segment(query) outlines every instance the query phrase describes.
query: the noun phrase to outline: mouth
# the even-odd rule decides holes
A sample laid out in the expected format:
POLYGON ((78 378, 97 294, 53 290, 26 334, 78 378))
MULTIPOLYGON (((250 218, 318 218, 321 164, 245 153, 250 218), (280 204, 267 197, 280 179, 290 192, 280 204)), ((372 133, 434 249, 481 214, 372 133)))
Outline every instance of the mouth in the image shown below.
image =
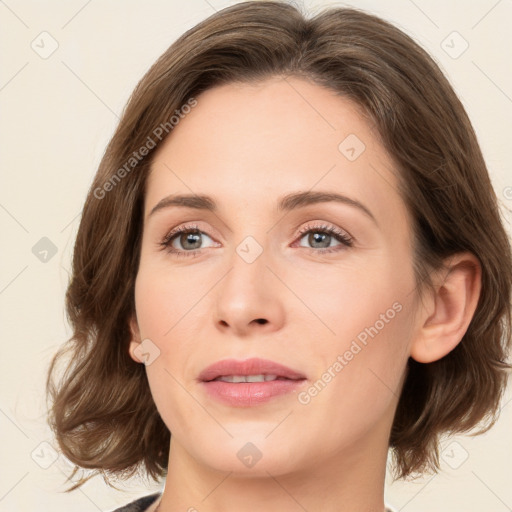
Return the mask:
POLYGON ((199 380, 209 397, 233 407, 247 407, 260 405, 274 398, 296 392, 307 380, 302 373, 275 362, 261 359, 255 358, 243 361, 231 360, 220 361, 204 369, 199 376, 199 380))

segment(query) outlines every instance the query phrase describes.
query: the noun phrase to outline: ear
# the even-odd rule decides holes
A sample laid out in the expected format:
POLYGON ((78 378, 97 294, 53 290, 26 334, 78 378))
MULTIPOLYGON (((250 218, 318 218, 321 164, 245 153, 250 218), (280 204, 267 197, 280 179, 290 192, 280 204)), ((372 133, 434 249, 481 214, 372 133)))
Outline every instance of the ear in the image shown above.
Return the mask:
POLYGON ((129 323, 130 327, 131 337, 129 345, 129 355, 135 362, 139 363, 143 362, 135 355, 136 348, 140 345, 141 341, 140 331, 138 325, 135 312, 130 319, 129 323))
POLYGON ((421 363, 428 363, 441 359, 459 344, 467 330, 476 309, 480 295, 481 287, 481 268, 479 260, 471 253, 466 252, 456 254, 447 260, 435 286, 435 292, 430 296, 419 318, 419 328, 411 346, 411 357, 421 363))

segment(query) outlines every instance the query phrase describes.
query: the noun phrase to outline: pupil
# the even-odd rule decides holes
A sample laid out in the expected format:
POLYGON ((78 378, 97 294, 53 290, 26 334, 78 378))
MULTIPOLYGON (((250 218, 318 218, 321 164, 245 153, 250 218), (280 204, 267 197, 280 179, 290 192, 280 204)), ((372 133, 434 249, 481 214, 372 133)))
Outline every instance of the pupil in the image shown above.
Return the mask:
POLYGON ((321 248, 329 247, 330 243, 330 235, 323 233, 314 233, 310 235, 310 239, 309 241, 313 247, 316 242, 322 244, 323 242, 323 245, 321 245, 321 248), (327 240, 327 244, 325 244, 326 239, 327 240))
POLYGON ((201 244, 200 237, 200 233, 187 233, 183 235, 182 236, 182 240, 181 240, 183 248, 195 249, 199 248, 201 244), (192 247, 186 245, 191 241, 192 245, 196 244, 196 245, 192 247), (185 243, 183 244, 184 239, 185 243))

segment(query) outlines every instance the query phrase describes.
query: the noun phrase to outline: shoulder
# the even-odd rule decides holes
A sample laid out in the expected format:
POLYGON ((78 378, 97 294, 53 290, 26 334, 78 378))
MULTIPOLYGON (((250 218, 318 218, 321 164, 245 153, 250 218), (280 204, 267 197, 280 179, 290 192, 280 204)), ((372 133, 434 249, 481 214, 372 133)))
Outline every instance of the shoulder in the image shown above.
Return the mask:
POLYGON ((145 496, 134 501, 122 507, 116 509, 111 512, 144 512, 148 507, 154 503, 161 494, 160 493, 156 493, 151 495, 145 496))

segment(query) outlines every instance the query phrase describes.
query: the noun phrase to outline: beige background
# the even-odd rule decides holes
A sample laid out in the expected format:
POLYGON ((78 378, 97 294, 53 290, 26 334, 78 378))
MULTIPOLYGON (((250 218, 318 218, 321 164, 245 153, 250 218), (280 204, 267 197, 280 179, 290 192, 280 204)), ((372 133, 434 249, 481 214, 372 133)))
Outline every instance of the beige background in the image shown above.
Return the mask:
MULTIPOLYGON (((98 476, 73 494, 63 494, 64 472, 69 468, 61 456, 55 461, 52 437, 45 423, 44 388, 45 369, 51 356, 70 333, 65 321, 63 302, 72 245, 78 225, 80 209, 98 163, 130 92, 151 64, 181 33, 217 10, 232 3, 218 0, 162 1, 122 0, 23 1, 8 0, 0 3, 1 45, 0 92, 1 167, 0 216, 3 249, 0 253, 1 368, 0 421, 1 443, 0 512, 27 511, 67 511, 82 512, 107 511, 159 488, 134 480, 126 484, 123 492, 108 488, 98 476), (43 262, 41 248, 49 251, 43 262)), ((512 2, 508 0, 447 1, 407 0, 356 0, 336 5, 354 5, 389 19, 415 38, 435 57, 457 90, 475 126, 498 195, 504 207, 512 207, 511 137, 512 131, 512 34, 512 2)), ((473 438, 460 436, 443 442, 442 473, 413 482, 387 483, 386 500, 402 512, 502 512, 512 510, 512 491, 510 465, 512 457, 512 392, 507 391, 500 420, 488 434, 473 438)), ((306 7, 313 9, 330 3, 306 1, 306 7)), ((504 211, 510 227, 511 216, 504 211)))

